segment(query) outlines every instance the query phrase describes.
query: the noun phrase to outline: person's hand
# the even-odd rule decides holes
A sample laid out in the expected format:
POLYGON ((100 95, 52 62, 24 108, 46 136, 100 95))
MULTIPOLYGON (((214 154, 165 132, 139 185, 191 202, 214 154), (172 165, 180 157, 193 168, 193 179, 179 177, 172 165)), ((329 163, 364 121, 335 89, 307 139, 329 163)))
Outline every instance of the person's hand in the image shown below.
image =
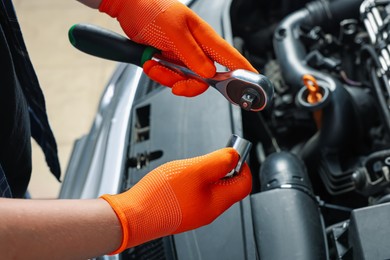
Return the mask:
MULTIPOLYGON (((162 55, 171 60, 184 65, 202 77, 207 78, 213 77, 216 72, 215 61, 231 70, 240 69, 244 69, 256 72, 249 62, 234 48, 230 45, 213 30, 209 25, 190 9, 183 4, 175 0, 103 0, 99 6, 99 10, 117 18, 123 30, 132 40, 143 44, 152 46, 162 51, 162 55)), ((144 72, 152 79, 163 85, 171 87, 174 94, 182 96, 194 96, 202 93, 208 88, 207 84, 193 79, 187 78, 160 65, 154 61, 147 61, 144 65, 144 72)))
POLYGON ((111 206, 117 215, 122 227, 122 244, 113 254, 118 253, 126 249, 153 239, 194 229, 210 223, 226 210, 233 204, 247 196, 251 190, 251 174, 248 166, 244 163, 241 172, 232 177, 224 178, 237 164, 239 156, 233 148, 224 148, 206 155, 188 159, 173 161, 165 164, 150 172, 128 191, 117 195, 107 195, 102 196, 111 206))

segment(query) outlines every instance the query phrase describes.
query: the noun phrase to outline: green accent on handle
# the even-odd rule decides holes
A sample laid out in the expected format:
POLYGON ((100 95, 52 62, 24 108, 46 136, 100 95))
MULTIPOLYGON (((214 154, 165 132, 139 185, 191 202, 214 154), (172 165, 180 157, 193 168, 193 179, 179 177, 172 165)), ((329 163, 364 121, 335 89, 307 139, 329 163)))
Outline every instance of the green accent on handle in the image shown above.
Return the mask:
POLYGON ((69 30, 68 32, 68 36, 70 41, 73 46, 76 46, 76 40, 73 35, 73 31, 74 29, 77 25, 78 24, 74 24, 69 30))
POLYGON ((142 55, 141 60, 141 67, 143 66, 146 61, 151 60, 154 54, 159 53, 160 53, 160 50, 156 49, 156 48, 149 46, 147 47, 146 47, 142 55))

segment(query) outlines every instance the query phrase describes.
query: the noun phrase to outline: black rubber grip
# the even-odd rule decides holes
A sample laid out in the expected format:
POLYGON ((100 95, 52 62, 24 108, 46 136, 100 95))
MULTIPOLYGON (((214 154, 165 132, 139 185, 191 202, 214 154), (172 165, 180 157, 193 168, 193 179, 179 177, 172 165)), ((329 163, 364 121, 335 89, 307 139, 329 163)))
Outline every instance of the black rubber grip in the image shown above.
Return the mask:
POLYGON ((121 62, 130 63, 141 67, 145 61, 151 58, 154 53, 158 52, 157 50, 147 46, 136 43, 119 34, 98 26, 89 24, 76 24, 70 28, 68 35, 72 45, 81 51, 91 55, 110 60, 121 62))

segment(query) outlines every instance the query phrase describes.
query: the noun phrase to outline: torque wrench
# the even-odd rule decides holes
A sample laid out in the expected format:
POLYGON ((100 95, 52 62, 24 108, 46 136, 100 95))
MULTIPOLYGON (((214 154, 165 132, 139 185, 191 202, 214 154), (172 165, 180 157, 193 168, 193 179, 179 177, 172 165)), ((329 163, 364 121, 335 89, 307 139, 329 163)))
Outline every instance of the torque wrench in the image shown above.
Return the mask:
POLYGON ((186 67, 176 64, 158 57, 160 51, 152 47, 136 43, 119 34, 95 25, 87 24, 76 24, 70 28, 68 35, 72 45, 81 51, 99 57, 120 62, 130 63, 141 67, 147 60, 154 60, 164 66, 181 74, 204 82, 218 90, 229 102, 242 108, 248 111, 259 111, 264 109, 271 102, 274 91, 273 85, 266 76, 249 71, 241 69, 225 72, 217 72, 215 76, 211 78, 203 78, 198 75, 186 67))

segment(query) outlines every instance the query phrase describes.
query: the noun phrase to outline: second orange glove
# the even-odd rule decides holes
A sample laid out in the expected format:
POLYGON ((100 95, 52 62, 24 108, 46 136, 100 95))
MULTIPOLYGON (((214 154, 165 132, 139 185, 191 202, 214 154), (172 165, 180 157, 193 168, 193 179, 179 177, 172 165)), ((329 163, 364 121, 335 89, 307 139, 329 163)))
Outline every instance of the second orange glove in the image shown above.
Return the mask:
MULTIPOLYGON (((176 0, 103 0, 100 5, 99 10, 117 18, 124 31, 133 41, 152 46, 162 51, 162 55, 172 60, 183 64, 201 76, 207 78, 213 77, 216 72, 215 61, 225 66, 231 70, 240 69, 244 69, 257 72, 242 55, 222 38, 203 20, 188 7, 176 0)), ((207 84, 180 75, 160 65, 153 61, 147 61, 144 66, 144 70, 147 75, 154 80, 166 86, 171 87, 174 94, 184 96, 194 96, 202 93, 208 88, 207 84)))
POLYGON ((191 230, 210 223, 233 204, 248 195, 251 190, 251 174, 248 166, 244 164, 240 173, 233 177, 222 178, 236 166, 239 156, 233 148, 224 148, 215 152, 203 156, 170 162, 159 167, 148 174, 131 189, 119 195, 103 195, 102 198, 106 200, 114 210, 122 226, 122 244, 113 254, 156 238, 191 230))

